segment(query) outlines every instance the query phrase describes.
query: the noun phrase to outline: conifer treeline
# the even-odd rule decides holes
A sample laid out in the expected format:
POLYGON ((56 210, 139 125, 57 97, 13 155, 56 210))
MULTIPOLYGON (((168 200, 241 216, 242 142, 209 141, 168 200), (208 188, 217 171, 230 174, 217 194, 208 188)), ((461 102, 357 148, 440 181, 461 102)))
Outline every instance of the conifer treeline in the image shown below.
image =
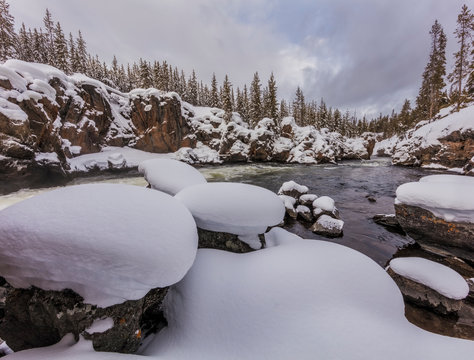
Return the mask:
POLYGON ((44 28, 31 29, 22 24, 17 34, 14 27, 14 19, 9 12, 9 6, 6 0, 0 0, 0 62, 13 57, 26 61, 50 64, 69 74, 78 72, 101 81, 126 93, 135 88, 145 88, 154 87, 161 90, 178 92, 185 101, 195 105, 223 108, 229 116, 232 111, 237 111, 253 128, 262 117, 272 118, 277 124, 283 117, 292 115, 300 126, 312 125, 319 129, 327 128, 331 131, 337 131, 346 136, 357 136, 366 131, 383 132, 386 137, 404 132, 419 120, 431 118, 445 105, 455 103, 459 106, 473 98, 474 86, 474 47, 472 35, 474 31, 473 16, 464 4, 458 19, 458 27, 455 33, 461 48, 455 55, 456 65, 447 78, 451 83, 450 91, 445 91, 446 59, 445 53, 446 37, 440 24, 436 21, 429 33, 432 37, 430 59, 424 71, 422 85, 416 101, 416 107, 412 109, 409 99, 405 101, 400 113, 393 112, 388 116, 381 116, 369 122, 366 118, 358 119, 355 113, 343 112, 336 108, 328 107, 323 98, 319 101, 306 101, 302 89, 298 86, 293 100, 277 100, 277 84, 272 72, 266 84, 262 85, 257 71, 250 85, 234 88, 227 74, 220 86, 214 74, 209 85, 198 79, 195 70, 188 76, 181 70, 164 61, 147 61, 143 59, 125 66, 119 63, 114 55, 111 65, 109 65, 87 51, 86 43, 80 30, 75 37, 71 32, 66 37, 59 22, 54 22, 51 14, 47 8, 43 20, 44 28))

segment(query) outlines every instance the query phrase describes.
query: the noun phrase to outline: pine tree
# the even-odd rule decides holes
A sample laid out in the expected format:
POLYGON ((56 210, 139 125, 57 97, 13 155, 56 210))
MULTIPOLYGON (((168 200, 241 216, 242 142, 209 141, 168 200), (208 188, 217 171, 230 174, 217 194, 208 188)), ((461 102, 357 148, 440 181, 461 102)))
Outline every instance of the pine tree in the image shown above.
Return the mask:
POLYGON ((88 71, 87 66, 87 61, 88 55, 86 47, 86 44, 82 36, 82 34, 80 30, 79 29, 78 36, 78 37, 76 41, 76 50, 78 62, 77 72, 85 74, 88 71))
POLYGON ((283 98, 280 103, 280 107, 279 118, 280 120, 290 115, 287 103, 283 98))
POLYGON ((438 21, 436 20, 430 31, 431 39, 431 49, 429 61, 425 68, 423 75, 422 83, 417 100, 417 113, 418 117, 431 119, 439 110, 441 104, 443 87, 445 87, 444 78, 446 71, 446 59, 445 55, 446 41, 446 37, 442 28, 438 21))
POLYGON ((249 121, 252 128, 254 128, 261 119, 262 117, 262 105, 261 86, 259 76, 257 71, 254 75, 253 80, 251 84, 250 91, 250 102, 249 106, 250 108, 249 121))
POLYGON ((247 85, 245 83, 244 86, 242 93, 242 111, 241 115, 245 121, 249 122, 250 112, 249 96, 248 95, 247 85))
POLYGON ((71 72, 74 73, 79 71, 80 65, 80 61, 76 47, 75 43, 76 43, 73 37, 72 33, 69 33, 69 67, 71 72))
POLYGON ((55 65, 55 28, 51 13, 50 14, 49 9, 47 9, 43 20, 45 28, 45 44, 47 55, 47 63, 51 65, 55 65))
POLYGON ((29 35, 27 31, 24 23, 22 23, 22 25, 19 31, 19 33, 17 37, 16 52, 17 57, 21 60, 26 61, 33 61, 33 55, 32 44, 31 44, 29 35))
POLYGON ((144 61, 141 57, 139 60, 139 65, 140 69, 139 71, 140 83, 140 87, 146 89, 151 87, 152 85, 151 74, 150 67, 147 61, 144 61))
POLYGON ((474 16, 467 7, 466 5, 463 5, 461 12, 458 16, 457 23, 457 27, 454 33, 457 39, 458 39, 459 49, 454 55, 455 59, 455 63, 453 71, 449 74, 448 78, 452 83, 451 88, 454 95, 453 97, 457 105, 457 109, 459 110, 460 106, 464 99, 463 81, 467 79, 472 70, 469 57, 470 57, 470 50, 472 38, 472 34, 474 31, 474 16))
POLYGON ((47 54, 45 44, 45 37, 41 30, 41 28, 39 32, 35 27, 33 34, 32 54, 33 56, 34 61, 40 63, 47 63, 48 59, 47 58, 47 54))
POLYGON ((293 102, 293 115, 297 124, 301 126, 306 124, 306 107, 305 100, 303 92, 299 86, 298 86, 295 94, 295 98, 293 102))
POLYGON ((232 86, 229 80, 227 75, 225 75, 225 77, 222 88, 221 101, 222 107, 226 114, 226 119, 228 122, 231 118, 233 109, 232 105, 231 92, 231 88, 232 86))
POLYGON ((409 100, 405 99, 403 106, 398 117, 400 130, 404 132, 408 130, 413 124, 412 125, 411 105, 409 100))
POLYGON ((211 83, 211 87, 210 102, 209 106, 212 107, 218 107, 219 105, 219 95, 217 86, 217 82, 215 74, 213 72, 213 75, 211 83))
POLYGON ((188 94, 189 102, 194 105, 198 105, 198 84, 196 74, 193 68, 192 73, 192 74, 189 79, 188 84, 188 94))
POLYGON ((272 72, 268 81, 268 85, 267 108, 267 113, 266 115, 274 120, 276 126, 277 123, 278 117, 278 110, 277 91, 277 87, 273 72, 272 72))
POLYGON ((9 4, 4 0, 0 0, 0 61, 2 62, 10 58, 14 57, 15 53, 16 35, 14 28, 14 18, 9 12, 9 4))
POLYGON ((54 33, 54 42, 55 58, 54 65, 61 70, 65 72, 69 72, 68 55, 68 49, 66 40, 60 24, 61 23, 57 22, 54 33))

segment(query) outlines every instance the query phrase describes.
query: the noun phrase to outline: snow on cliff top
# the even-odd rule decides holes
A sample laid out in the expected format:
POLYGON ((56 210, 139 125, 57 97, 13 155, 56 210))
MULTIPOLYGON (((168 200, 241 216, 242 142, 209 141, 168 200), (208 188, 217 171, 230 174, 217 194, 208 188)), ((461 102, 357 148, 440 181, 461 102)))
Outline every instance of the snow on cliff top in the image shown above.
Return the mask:
POLYGON ((451 299, 460 300, 465 298, 469 292, 469 287, 463 277, 455 271, 443 265, 423 258, 415 257, 407 257, 403 258, 397 258, 390 261, 390 268, 399 275, 424 285, 451 299))
POLYGON ((194 185, 206 183, 207 181, 201 173, 190 165, 184 163, 176 160, 168 159, 150 159, 139 164, 139 172, 144 175, 145 178, 153 189, 159 190, 174 196, 177 193, 186 187, 194 185))
POLYGON ((278 225, 283 219, 285 212, 285 208, 279 197, 274 193, 266 189, 252 185, 237 183, 222 183, 216 182, 197 185, 185 188, 174 196, 179 200, 190 210, 194 217, 198 227, 207 230, 242 235, 254 235, 264 233, 268 226, 278 225))
POLYGON ((435 215, 442 218, 447 221, 464 222, 474 222, 474 178, 458 175, 438 175, 423 178, 418 182, 405 183, 397 188, 396 195, 398 202, 408 205, 417 206, 430 211, 435 215))
POLYGON ((130 185, 93 184, 68 187, 44 193, 11 206, 0 212, 0 273, 14 287, 25 288, 33 285, 46 290, 59 290, 70 288, 85 298, 85 302, 105 307, 128 300, 141 298, 152 288, 168 286, 180 280, 193 263, 197 247, 197 230, 192 215, 179 201, 164 193, 130 185))

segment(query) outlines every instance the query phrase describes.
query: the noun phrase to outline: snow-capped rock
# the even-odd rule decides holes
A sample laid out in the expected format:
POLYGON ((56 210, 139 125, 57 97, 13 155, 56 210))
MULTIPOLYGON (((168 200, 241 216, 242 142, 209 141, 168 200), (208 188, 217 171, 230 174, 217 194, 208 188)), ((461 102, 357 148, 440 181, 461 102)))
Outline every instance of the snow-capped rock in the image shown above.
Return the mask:
POLYGON ((311 231, 320 235, 331 237, 337 237, 342 236, 343 232, 343 227, 344 223, 342 220, 336 219, 330 216, 323 214, 318 217, 315 223, 311 226, 311 231))
POLYGON ((198 184, 202 184, 207 182, 203 175, 197 170, 190 165, 184 163, 173 159, 150 159, 139 164, 138 170, 145 178, 153 189, 162 191, 173 196, 186 187, 198 184))
POLYGON ((457 112, 443 111, 444 117, 435 120, 431 122, 425 121, 421 122, 413 129, 409 131, 404 139, 399 141, 394 148, 392 158, 393 164, 399 165, 420 166, 428 168, 436 168, 447 169, 463 173, 466 172, 463 168, 467 165, 469 161, 474 155, 474 105, 471 105, 457 112))

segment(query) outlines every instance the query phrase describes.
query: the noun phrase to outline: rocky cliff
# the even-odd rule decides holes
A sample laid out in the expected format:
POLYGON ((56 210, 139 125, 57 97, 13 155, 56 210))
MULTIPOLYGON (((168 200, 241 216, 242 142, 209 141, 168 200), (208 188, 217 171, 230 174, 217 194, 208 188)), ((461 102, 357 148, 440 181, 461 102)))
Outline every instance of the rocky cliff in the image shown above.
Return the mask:
POLYGON ((376 146, 376 152, 381 155, 386 154, 392 155, 392 162, 396 165, 418 166, 429 168, 445 169, 464 174, 474 175, 473 167, 474 163, 474 104, 456 112, 451 108, 444 108, 433 122, 423 121, 419 123, 404 136, 400 139, 394 138, 388 139, 383 146, 376 146))
POLYGON ((370 134, 358 139, 348 139, 337 133, 332 133, 324 129, 320 131, 312 127, 298 127, 293 118, 284 118, 280 125, 269 119, 262 119, 254 130, 235 113, 228 116, 221 109, 196 107, 181 101, 177 93, 167 93, 154 89, 137 89, 127 93, 122 93, 100 82, 79 74, 68 76, 52 66, 10 60, 0 66, 0 179, 14 179, 17 185, 24 179, 30 180, 53 176, 64 177, 74 171, 70 160, 80 155, 96 153, 109 146, 132 148, 154 153, 167 153, 179 151, 182 159, 195 162, 208 163, 227 161, 273 161, 307 163, 334 162, 341 159, 356 159, 369 158, 375 141, 370 134))

